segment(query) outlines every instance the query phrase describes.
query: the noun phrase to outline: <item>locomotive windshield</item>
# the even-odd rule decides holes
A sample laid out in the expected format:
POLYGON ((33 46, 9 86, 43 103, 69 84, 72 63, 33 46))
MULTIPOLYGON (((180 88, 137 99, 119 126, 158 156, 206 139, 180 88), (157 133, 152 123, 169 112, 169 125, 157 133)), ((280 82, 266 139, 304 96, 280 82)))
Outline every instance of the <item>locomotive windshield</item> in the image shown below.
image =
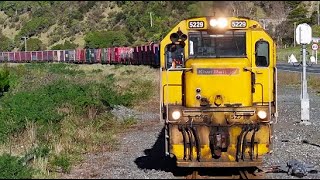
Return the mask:
POLYGON ((237 31, 227 31, 223 34, 209 34, 205 31, 198 32, 189 32, 189 58, 208 58, 231 57, 246 57, 246 36, 245 32, 237 31))

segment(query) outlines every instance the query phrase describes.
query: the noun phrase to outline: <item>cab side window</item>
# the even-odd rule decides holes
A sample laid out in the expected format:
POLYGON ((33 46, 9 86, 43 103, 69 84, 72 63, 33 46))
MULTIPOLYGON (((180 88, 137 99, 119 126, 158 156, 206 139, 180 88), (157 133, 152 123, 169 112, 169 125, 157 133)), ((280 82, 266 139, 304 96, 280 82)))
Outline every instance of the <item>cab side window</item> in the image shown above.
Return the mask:
POLYGON ((178 45, 174 47, 167 46, 166 49, 166 69, 173 68, 182 68, 184 65, 184 48, 178 45))
POLYGON ((258 41, 255 46, 256 50, 255 57, 255 63, 257 67, 268 67, 269 65, 269 43, 265 41, 258 41))

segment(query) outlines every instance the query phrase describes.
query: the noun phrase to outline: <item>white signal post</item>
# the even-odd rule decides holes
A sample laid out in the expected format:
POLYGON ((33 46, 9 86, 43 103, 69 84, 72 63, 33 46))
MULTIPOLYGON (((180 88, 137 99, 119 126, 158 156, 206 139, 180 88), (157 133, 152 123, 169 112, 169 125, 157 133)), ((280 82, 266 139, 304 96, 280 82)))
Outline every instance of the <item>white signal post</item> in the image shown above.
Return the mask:
POLYGON ((311 43, 312 37, 312 30, 310 26, 308 24, 304 23, 298 25, 295 31, 296 31, 296 38, 297 44, 301 44, 302 45, 303 55, 303 63, 302 82, 301 102, 301 123, 306 125, 310 125, 311 124, 309 121, 310 118, 309 113, 309 97, 307 92, 307 88, 306 69, 306 45, 311 43))

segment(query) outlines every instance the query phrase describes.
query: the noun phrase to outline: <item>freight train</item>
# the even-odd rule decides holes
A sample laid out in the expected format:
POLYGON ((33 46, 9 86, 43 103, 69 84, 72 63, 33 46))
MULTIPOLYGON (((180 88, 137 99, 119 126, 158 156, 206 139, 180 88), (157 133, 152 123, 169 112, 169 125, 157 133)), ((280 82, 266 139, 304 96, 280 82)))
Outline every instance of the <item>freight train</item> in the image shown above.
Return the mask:
POLYGON ((197 17, 183 20, 176 25, 160 42, 144 46, 132 47, 119 47, 92 49, 58 50, 15 52, 0 52, 0 62, 50 62, 120 64, 147 65, 159 68, 160 82, 160 113, 165 129, 165 154, 175 159, 177 167, 258 167, 262 164, 262 160, 265 155, 272 152, 273 128, 277 121, 278 114, 277 107, 277 85, 276 46, 274 41, 257 21, 243 17, 197 17))
POLYGON ((58 62, 71 63, 92 64, 96 63, 107 64, 121 64, 144 65, 148 65, 153 67, 157 67, 160 65, 159 56, 159 44, 155 43, 150 43, 152 44, 147 45, 132 47, 112 47, 108 48, 88 49, 59 50, 32 51, 3 52, 0 52, 0 62, 22 63, 25 62, 58 62))
POLYGON ((273 126, 277 121, 277 80, 276 57, 276 46, 274 41, 257 21, 244 17, 198 17, 183 20, 174 27, 160 42, 160 111, 165 127, 165 151, 167 156, 174 158, 178 167, 258 167, 262 165, 262 160, 265 155, 272 152, 273 126))

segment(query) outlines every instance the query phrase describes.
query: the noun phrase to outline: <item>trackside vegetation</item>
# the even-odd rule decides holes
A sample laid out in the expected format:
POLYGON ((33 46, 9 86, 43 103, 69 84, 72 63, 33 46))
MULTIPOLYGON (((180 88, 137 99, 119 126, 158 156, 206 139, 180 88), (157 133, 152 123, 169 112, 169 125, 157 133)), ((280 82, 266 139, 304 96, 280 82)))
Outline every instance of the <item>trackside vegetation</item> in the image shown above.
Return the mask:
POLYGON ((62 172, 66 173, 70 171, 72 165, 82 160, 81 155, 89 152, 116 151, 118 143, 116 139, 117 133, 126 129, 138 122, 135 118, 120 119, 112 114, 111 110, 118 105, 132 108, 142 100, 148 100, 153 94, 155 82, 151 79, 155 76, 146 77, 138 74, 144 72, 152 75, 152 68, 140 66, 85 65, 46 63, 32 64, 2 64, 0 74, 0 87, 3 93, 0 99, 0 149, 1 153, 0 160, 0 178, 54 178, 56 174, 62 172))

